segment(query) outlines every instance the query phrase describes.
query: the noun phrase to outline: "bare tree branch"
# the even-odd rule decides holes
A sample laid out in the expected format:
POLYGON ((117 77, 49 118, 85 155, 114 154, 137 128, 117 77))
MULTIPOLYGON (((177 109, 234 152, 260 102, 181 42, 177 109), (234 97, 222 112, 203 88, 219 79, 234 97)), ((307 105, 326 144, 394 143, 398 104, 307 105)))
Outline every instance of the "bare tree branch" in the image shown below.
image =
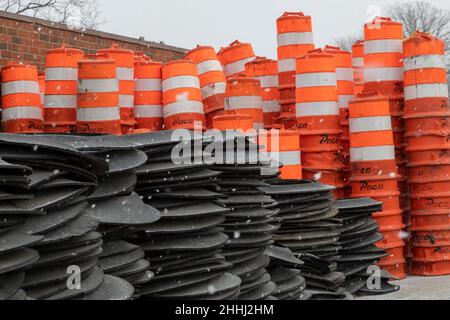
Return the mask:
POLYGON ((355 42, 363 38, 362 34, 355 34, 353 35, 348 35, 344 37, 338 38, 334 40, 335 44, 343 50, 352 52, 352 47, 355 42))

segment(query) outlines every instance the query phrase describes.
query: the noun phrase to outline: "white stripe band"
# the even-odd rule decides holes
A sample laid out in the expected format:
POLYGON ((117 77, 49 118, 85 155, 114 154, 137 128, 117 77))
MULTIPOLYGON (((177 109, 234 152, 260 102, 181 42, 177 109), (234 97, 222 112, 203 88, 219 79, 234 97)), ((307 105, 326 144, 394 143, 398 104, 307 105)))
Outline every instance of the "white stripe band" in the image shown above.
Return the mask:
POLYGON ((98 107, 94 108, 78 108, 77 113, 77 121, 81 122, 88 121, 109 121, 120 120, 120 111, 119 107, 103 107, 99 108, 98 107))
POLYGON ((217 82, 219 83, 215 83, 202 87, 204 88, 201 88, 203 100, 204 99, 208 98, 214 95, 220 94, 224 94, 226 91, 226 83, 222 82, 217 82))
POLYGON ((403 68, 399 67, 400 68, 376 68, 364 69, 364 82, 367 83, 371 82, 390 81, 403 81, 404 77, 404 72, 403 68))
POLYGON ((354 68, 363 68, 364 66, 364 59, 363 57, 359 57, 357 58, 353 58, 352 60, 352 64, 354 68))
POLYGON ((354 80, 354 72, 352 68, 337 68, 336 71, 336 75, 337 81, 346 81, 353 82, 354 80))
POLYGON ((40 84, 36 81, 13 81, 9 82, 6 82, 1 84, 1 93, 3 96, 11 94, 20 94, 24 93, 33 94, 40 94, 39 85, 40 84))
POLYGON ((245 71, 245 64, 254 60, 255 58, 256 57, 251 57, 249 58, 248 58, 231 63, 223 66, 223 69, 226 76, 228 77, 232 75, 235 75, 244 71, 245 71))
POLYGON ((312 44, 314 44, 313 33, 311 32, 294 32, 290 33, 278 34, 277 39, 278 37, 278 47, 293 45, 312 44))
POLYGON ((133 108, 134 104, 134 95, 119 95, 119 106, 122 108, 133 108))
POLYGON ((427 98, 447 98, 449 95, 448 86, 445 84, 419 84, 421 85, 409 86, 405 87, 405 100, 407 101, 416 99, 427 98))
POLYGON ((214 71, 218 71, 223 72, 223 70, 222 66, 218 60, 209 60, 205 61, 197 63, 197 68, 199 76, 200 75, 202 75, 206 73, 214 71))
POLYGON ((299 151, 288 151, 286 152, 275 152, 265 153, 265 155, 274 160, 281 163, 285 166, 290 166, 301 165, 301 152, 299 151))
POLYGON ((370 147, 354 148, 350 148, 350 154, 351 162, 379 161, 386 160, 395 160, 395 148, 392 144, 392 146, 380 146, 370 147))
POLYGON ((59 108, 76 109, 77 107, 77 96, 75 95, 46 95, 44 99, 44 106, 46 109, 59 108))
POLYGON ((43 118, 42 109, 38 107, 26 106, 16 106, 18 107, 14 107, 6 108, 2 109, 2 121, 8 121, 22 119, 32 119, 43 120, 43 118))
POLYGON ((137 105, 135 106, 134 107, 134 114, 135 118, 163 118, 163 106, 161 105, 137 105))
POLYGON ((339 115, 340 113, 337 102, 332 101, 330 102, 318 102, 296 103, 296 113, 297 117, 310 116, 316 116, 339 115))
POLYGON ((177 76, 164 80, 162 83, 163 92, 165 92, 176 89, 181 88, 195 88, 199 89, 200 85, 199 78, 195 76, 177 76))
POLYGON ((164 106, 163 111, 164 118, 165 117, 167 117, 179 114, 193 113, 204 114, 204 107, 202 102, 194 101, 178 101, 164 106))
POLYGON ((285 72, 289 72, 296 71, 296 59, 284 59, 278 61, 278 69, 279 73, 285 72))
POLYGON ((350 101, 354 99, 354 95, 339 95, 338 98, 338 104, 341 109, 345 109, 349 108, 349 105, 350 101))
POLYGON ((114 93, 119 91, 119 81, 116 79, 79 79, 78 88, 78 93, 114 93))
POLYGON ((261 96, 233 96, 235 97, 231 97, 225 98, 225 109, 228 110, 249 109, 262 109, 262 100, 261 96))
POLYGON ((76 68, 46 68, 45 71, 45 81, 77 81, 78 79, 78 69, 76 68))
POLYGON ((129 68, 117 67, 116 72, 117 79, 121 81, 134 81, 134 70, 133 68, 129 68))
POLYGON ((322 87, 337 86, 336 73, 332 72, 326 72, 322 73, 316 73, 296 74, 296 87, 299 88, 318 87, 322 87))
POLYGON ((262 106, 264 114, 265 113, 274 113, 279 112, 281 111, 281 107, 278 100, 271 100, 267 101, 262 101, 262 106))
POLYGON ((148 92, 158 92, 162 91, 162 80, 160 79, 137 79, 135 82, 135 91, 148 92))
POLYGON ((406 58, 404 59, 405 71, 407 71, 425 69, 433 68, 446 69, 446 66, 445 57, 441 55, 425 55, 421 56, 418 56, 406 58))
POLYGON ((279 86, 279 84, 278 75, 269 75, 267 76, 262 76, 256 77, 254 78, 258 80, 261 82, 261 86, 263 89, 266 88, 278 88, 279 86))
POLYGON ((390 116, 379 116, 377 117, 373 117, 355 118, 349 120, 350 124, 350 132, 353 133, 367 132, 380 131, 385 131, 392 130, 392 120, 390 116))
POLYGON ((403 40, 399 39, 384 39, 382 40, 369 40, 364 42, 364 49, 365 55, 371 54, 386 53, 402 53, 403 51, 403 40))
POLYGON ((254 124, 253 128, 256 130, 264 130, 265 126, 264 127, 264 123, 262 123, 254 122, 254 124))

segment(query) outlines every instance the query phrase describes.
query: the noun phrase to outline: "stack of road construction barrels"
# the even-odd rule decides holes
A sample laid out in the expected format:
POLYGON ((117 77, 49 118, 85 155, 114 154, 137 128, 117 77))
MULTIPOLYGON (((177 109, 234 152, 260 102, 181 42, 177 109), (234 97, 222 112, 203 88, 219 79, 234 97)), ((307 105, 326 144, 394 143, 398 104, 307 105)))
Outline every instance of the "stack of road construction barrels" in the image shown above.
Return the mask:
POLYGON ((350 182, 353 198, 368 197, 383 203, 383 211, 374 213, 374 218, 378 223, 385 239, 379 243, 380 247, 387 250, 389 256, 380 262, 380 266, 400 278, 405 277, 405 261, 403 251, 405 244, 402 238, 404 225, 400 206, 398 184, 399 177, 396 164, 395 149, 389 105, 389 99, 375 92, 360 94, 358 98, 350 102, 350 153, 351 177, 350 182))
POLYGON ((301 136, 303 167, 303 175, 305 179, 315 180, 336 187, 335 195, 339 198, 344 198, 344 182, 342 172, 343 167, 342 154, 340 117, 338 103, 335 56, 320 49, 316 49, 297 59, 296 92, 296 105, 297 127, 301 136))
POLYGON ((430 276, 448 274, 450 270, 450 239, 449 235, 450 225, 450 215, 448 202, 450 197, 449 158, 449 128, 450 112, 446 74, 445 55, 445 42, 424 33, 417 32, 404 42, 405 68, 405 98, 406 102, 405 111, 408 160, 409 184, 411 193, 412 245, 412 251, 413 257, 410 272, 415 275, 430 276))
POLYGON ((358 40, 353 44, 352 49, 352 65, 354 72, 354 95, 356 96, 361 93, 362 93, 364 85, 364 40, 358 40))
POLYGON ((315 49, 312 30, 312 21, 310 16, 306 16, 301 12, 287 12, 277 19, 278 55, 278 68, 281 112, 280 121, 287 129, 291 129, 296 128, 296 59, 309 51, 315 49))

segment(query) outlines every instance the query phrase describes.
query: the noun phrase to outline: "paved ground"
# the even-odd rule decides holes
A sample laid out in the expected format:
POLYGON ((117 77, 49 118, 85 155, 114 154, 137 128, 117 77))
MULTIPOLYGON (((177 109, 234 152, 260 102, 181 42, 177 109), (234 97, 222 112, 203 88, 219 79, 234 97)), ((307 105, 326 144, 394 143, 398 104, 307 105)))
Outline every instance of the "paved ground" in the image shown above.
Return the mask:
POLYGON ((394 282, 393 283, 401 286, 401 290, 397 293, 381 296, 359 298, 362 300, 450 300, 450 276, 446 277, 433 277, 429 278, 415 277, 410 277, 405 280, 394 282))

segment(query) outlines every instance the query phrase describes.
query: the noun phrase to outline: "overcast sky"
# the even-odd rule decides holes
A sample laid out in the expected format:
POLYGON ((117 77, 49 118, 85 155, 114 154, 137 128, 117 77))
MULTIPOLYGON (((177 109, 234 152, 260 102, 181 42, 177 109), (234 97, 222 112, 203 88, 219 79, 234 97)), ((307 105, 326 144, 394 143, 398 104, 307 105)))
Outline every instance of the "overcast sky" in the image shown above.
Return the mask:
MULTIPOLYGON (((238 39, 242 42, 251 42, 258 55, 276 58, 276 20, 284 11, 301 11, 312 16, 314 37, 317 46, 332 44, 334 39, 350 34, 354 34, 360 31, 364 22, 379 10, 384 15, 384 8, 396 0, 99 0, 103 16, 108 21, 100 28, 105 31, 135 37, 144 36, 146 40, 156 41, 189 49, 194 47, 198 44, 213 46, 218 49, 238 39)), ((437 6, 450 9, 450 0, 426 0, 437 6)), ((399 0, 397 2, 404 3, 408 0, 399 0)))

